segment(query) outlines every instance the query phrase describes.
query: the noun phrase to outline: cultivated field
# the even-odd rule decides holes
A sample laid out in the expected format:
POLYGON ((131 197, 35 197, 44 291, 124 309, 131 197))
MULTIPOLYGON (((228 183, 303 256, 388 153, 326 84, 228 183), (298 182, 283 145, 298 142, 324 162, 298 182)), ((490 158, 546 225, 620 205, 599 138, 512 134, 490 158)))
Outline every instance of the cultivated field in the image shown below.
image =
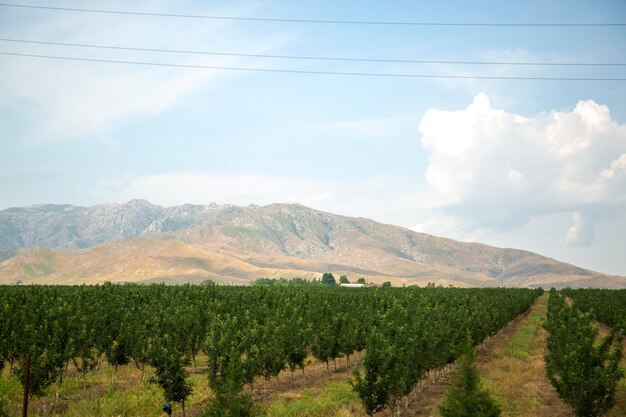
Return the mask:
MULTIPOLYGON (((8 324, 18 317, 15 311, 5 320, 3 354, 6 359, 0 380, 0 415, 21 416, 22 386, 18 376, 21 363, 18 348, 42 351, 33 361, 41 375, 47 375, 52 380, 29 402, 29 416, 160 416, 166 388, 175 393, 177 389, 158 383, 159 355, 172 355, 183 359, 180 366, 191 390, 185 401, 185 416, 201 416, 218 395, 252 398, 254 414, 270 416, 328 416, 365 417, 371 404, 363 400, 363 393, 376 385, 371 381, 385 381, 376 371, 392 373, 395 380, 409 381, 413 376, 402 371, 396 364, 411 361, 425 371, 405 386, 395 389, 392 380, 384 389, 395 390, 400 401, 389 400, 375 416, 439 416, 438 408, 458 371, 453 352, 463 336, 474 331, 477 345, 476 367, 485 387, 501 407, 503 416, 574 416, 571 407, 560 399, 546 375, 544 359, 548 334, 543 326, 546 319, 548 294, 538 295, 528 290, 428 289, 395 289, 281 288, 231 288, 106 286, 102 287, 68 287, 49 287, 50 293, 15 288, 3 302, 4 313, 18 300, 23 303, 30 297, 42 296, 40 306, 32 305, 33 311, 49 311, 49 316, 29 315, 20 310, 24 333, 14 329, 11 335, 8 324), (113 340, 95 331, 90 338, 71 337, 89 329, 88 321, 72 324, 72 311, 80 312, 95 302, 90 291, 107 293, 102 305, 126 305, 118 297, 138 297, 133 311, 145 319, 142 313, 161 304, 151 302, 155 292, 173 299, 186 299, 187 307, 178 316, 172 302, 158 321, 166 330, 161 330, 132 320, 130 315, 118 321, 135 327, 140 338, 136 341, 119 326, 115 330, 118 339, 113 340), (61 331, 53 318, 56 310, 56 320, 66 316, 69 334, 67 353, 61 361, 62 347, 52 356, 51 351, 60 338, 49 337, 44 348, 33 339, 27 344, 10 345, 30 331, 53 333, 61 331), (212 317, 199 332, 200 341, 193 360, 183 360, 192 356, 193 345, 173 341, 168 348, 157 341, 191 338, 195 330, 186 322, 176 321, 190 315, 206 299, 207 317, 212 317), (506 296, 508 307, 519 297, 520 313, 500 308, 504 326, 494 319, 497 313, 481 316, 480 311, 490 311, 503 301, 506 296), (220 327, 218 322, 227 309, 239 307, 246 320, 224 319, 228 326, 220 327), (261 346, 272 346, 271 353, 280 360, 272 369, 271 360, 255 350, 253 339, 261 346), (299 345, 306 354, 296 363, 289 361, 287 345, 299 345), (443 334, 411 339, 408 335, 426 327, 431 332, 448 326, 443 334), (283 328, 279 324, 286 321, 311 330, 298 339, 293 327, 283 328), (393 361, 373 362, 379 348, 393 356, 393 361), (123 343, 128 364, 117 356, 112 352, 123 343), (327 332, 330 351, 325 351, 319 334, 327 332), (59 300, 74 300, 71 309, 63 310, 59 300), (237 339, 228 329, 256 336, 237 339), (361 387, 354 390, 355 370, 361 374, 361 387), (276 338, 282 334, 293 335, 273 344, 266 337, 276 338), (433 341, 447 341, 428 351, 428 344, 433 341), (223 391, 228 381, 238 383, 236 388, 223 391), (266 326, 283 330, 263 335, 266 326), (110 346, 97 347, 100 339, 109 340, 110 346), (405 350, 408 344, 418 345, 421 349, 405 350), (354 317, 349 322, 338 321, 342 316, 354 317), (90 356, 94 359, 93 366, 84 367, 90 356), (139 345, 146 347, 142 363, 139 345), (89 346, 80 351, 78 339, 89 346), (38 329, 29 326, 33 323, 46 324, 38 329), (342 345, 332 346, 331 340, 341 340, 342 345), (236 355, 240 361, 237 366, 231 365, 236 355), (139 328, 145 326, 152 330, 143 333, 139 328), (229 340, 233 342, 227 350, 224 343, 229 340), (40 370, 50 366, 48 375, 40 370), (492 329, 485 324, 493 319, 492 329), (476 330, 480 322, 485 329, 476 330)), ((617 385, 615 406, 605 415, 613 417, 626 415, 626 380, 622 379, 617 385)), ((110 327, 123 308, 108 311, 100 322, 100 330, 110 327)), ((164 369, 172 375, 176 374, 177 365, 174 359, 164 369)), ((182 403, 173 401, 175 416, 182 416, 182 403)), ((599 324, 601 337, 611 333, 607 325, 599 324)), ((626 361, 622 359, 621 367, 626 369, 626 361)))

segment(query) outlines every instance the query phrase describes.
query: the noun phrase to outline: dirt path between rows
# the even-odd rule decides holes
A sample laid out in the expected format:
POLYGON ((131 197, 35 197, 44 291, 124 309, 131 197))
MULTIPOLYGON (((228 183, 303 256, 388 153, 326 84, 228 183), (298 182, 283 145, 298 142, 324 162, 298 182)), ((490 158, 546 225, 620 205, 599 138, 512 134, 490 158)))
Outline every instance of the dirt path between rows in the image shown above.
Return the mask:
POLYGON ((537 301, 531 313, 525 322, 519 325, 517 333, 511 335, 511 339, 495 347, 488 357, 479 357, 477 361, 477 368, 480 376, 492 395, 500 400, 504 416, 521 417, 573 417, 572 409, 561 400, 546 376, 544 356, 546 352, 547 331, 542 327, 546 318, 548 293, 544 293, 537 301))

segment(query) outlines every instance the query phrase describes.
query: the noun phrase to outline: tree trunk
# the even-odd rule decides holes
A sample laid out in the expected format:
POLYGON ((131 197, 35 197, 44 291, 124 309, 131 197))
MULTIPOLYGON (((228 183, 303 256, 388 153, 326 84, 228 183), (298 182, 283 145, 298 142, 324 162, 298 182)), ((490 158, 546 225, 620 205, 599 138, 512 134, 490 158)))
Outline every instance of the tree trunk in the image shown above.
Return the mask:
POLYGON ((60 398, 60 394, 61 386, 63 378, 63 368, 62 366, 59 370, 59 379, 55 395, 55 402, 60 398))
POLYGON ((182 417, 185 417, 185 401, 183 398, 182 403, 182 417))

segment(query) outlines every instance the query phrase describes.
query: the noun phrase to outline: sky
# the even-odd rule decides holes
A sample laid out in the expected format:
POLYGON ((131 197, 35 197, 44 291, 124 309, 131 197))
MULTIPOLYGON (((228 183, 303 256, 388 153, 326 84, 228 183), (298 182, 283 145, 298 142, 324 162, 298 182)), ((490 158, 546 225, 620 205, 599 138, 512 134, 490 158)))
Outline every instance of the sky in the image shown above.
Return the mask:
MULTIPOLYGON (((364 217, 454 239, 529 250, 604 273, 626 274, 626 81, 509 79, 516 78, 626 78, 626 66, 596 64, 626 64, 626 26, 438 26, 339 24, 171 17, 128 14, 94 13, 0 6, 0 52, 98 60, 87 62, 0 54, 0 209, 43 203, 91 205, 141 198, 162 205, 223 203, 246 204, 295 203, 338 214, 364 217), (286 59, 228 55, 172 53, 27 43, 15 40, 215 53, 374 59, 386 62, 286 59), (449 78, 304 74, 296 71, 495 77, 508 79, 449 78), (112 63, 101 60, 289 71, 293 72, 249 71, 112 63), (450 63, 458 61, 597 65, 478 65, 450 63), (447 63, 401 63, 388 60, 443 61, 447 63)), ((626 23, 626 3, 622 1, 394 1, 133 1, 31 1, 12 4, 169 14, 286 19, 452 23, 626 23)))

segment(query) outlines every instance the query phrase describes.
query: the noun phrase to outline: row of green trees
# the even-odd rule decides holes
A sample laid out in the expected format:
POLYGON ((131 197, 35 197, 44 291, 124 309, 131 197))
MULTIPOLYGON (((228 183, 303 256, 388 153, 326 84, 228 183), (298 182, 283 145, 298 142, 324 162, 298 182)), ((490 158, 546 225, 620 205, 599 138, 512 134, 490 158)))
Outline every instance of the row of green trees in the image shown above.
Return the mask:
MULTIPOLYGON (((208 377, 209 383, 216 393, 240 390, 243 384, 253 384, 256 377, 272 379, 284 368, 293 371, 304 368, 304 361, 309 354, 327 364, 364 348, 369 324, 386 297, 372 292, 340 290, 329 286, 301 287, 255 287, 183 286, 169 287, 161 285, 142 286, 105 284, 101 286, 60 287, 50 286, 3 286, 0 304, 0 369, 7 364, 15 376, 22 382, 26 354, 32 354, 30 396, 45 395, 49 386, 56 383, 58 396, 61 392, 64 374, 69 365, 73 365, 85 379, 90 372, 97 372, 104 359, 115 368, 132 365, 144 372, 149 365, 157 374, 153 381, 162 385, 167 401, 184 402, 191 391, 184 372, 188 362, 195 365, 197 354, 204 351, 209 362, 208 377)), ((110 386, 116 384, 114 371, 110 386)))
POLYGON ((615 331, 604 339, 598 341, 598 330, 589 314, 580 312, 578 308, 569 306, 564 295, 551 289, 548 305, 547 319, 544 326, 549 333, 547 344, 547 353, 545 357, 546 369, 548 377, 562 399, 571 406, 576 417, 596 417, 610 409, 614 403, 617 383, 625 374, 619 366, 622 355, 622 337, 619 332, 615 331))
POLYGON ((614 329, 620 330, 626 333, 626 289, 619 290, 599 289, 566 289, 561 292, 571 298, 575 303, 576 307, 583 311, 591 313, 597 320, 610 326, 614 329))
MULTIPOLYGON (((355 375, 355 388, 369 411, 386 407, 410 390, 427 369, 441 367, 453 361, 467 334, 477 344, 528 307, 538 292, 524 289, 454 289, 432 288, 340 289, 332 285, 228 287, 217 286, 111 285, 96 286, 7 286, 1 288, 0 313, 0 367, 9 366, 17 379, 23 380, 25 354, 31 354, 31 395, 42 395, 55 383, 57 395, 61 394, 64 372, 72 364, 84 378, 91 372, 98 372, 104 359, 113 367, 136 366, 143 373, 148 365, 156 372, 151 380, 163 387, 165 399, 183 404, 191 392, 186 370, 201 351, 207 356, 207 382, 217 396, 217 404, 236 403, 229 400, 238 396, 248 384, 252 390, 256 378, 273 379, 284 369, 294 372, 304 367, 307 356, 311 355, 328 366, 338 359, 366 349, 364 373, 355 375)), ((114 371, 111 385, 116 384, 114 371)))
POLYGON ((542 290, 512 289, 440 289, 435 288, 419 291, 400 291, 397 296, 390 299, 388 307, 376 317, 366 343, 366 352, 363 359, 364 372, 355 372, 354 387, 363 402, 366 412, 370 415, 390 407, 395 407, 401 399, 410 393, 429 370, 443 368, 457 359, 468 337, 472 345, 480 344, 486 337, 495 333, 511 320, 529 308, 535 298, 541 294, 542 290))

